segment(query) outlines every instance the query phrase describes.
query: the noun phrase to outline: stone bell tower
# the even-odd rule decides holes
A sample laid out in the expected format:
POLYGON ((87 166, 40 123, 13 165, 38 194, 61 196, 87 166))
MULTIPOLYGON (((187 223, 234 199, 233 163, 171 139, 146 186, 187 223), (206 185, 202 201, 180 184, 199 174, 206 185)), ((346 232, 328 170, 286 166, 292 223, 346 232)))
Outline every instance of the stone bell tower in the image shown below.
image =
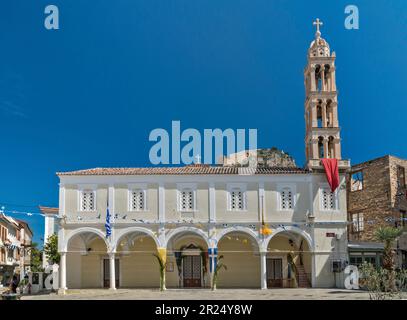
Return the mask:
MULTIPOLYGON (((305 103, 305 116, 306 128, 305 145, 307 165, 310 168, 321 168, 320 159, 325 158, 334 158, 341 160, 341 148, 340 131, 338 119, 338 109, 335 70, 335 60, 336 56, 335 51, 331 53, 329 45, 326 40, 321 37, 320 27, 323 23, 318 19, 313 23, 316 28, 315 39, 311 44, 308 50, 308 62, 304 72, 304 79, 306 96, 305 103)), ((346 167, 347 161, 339 161, 339 167, 346 167)))

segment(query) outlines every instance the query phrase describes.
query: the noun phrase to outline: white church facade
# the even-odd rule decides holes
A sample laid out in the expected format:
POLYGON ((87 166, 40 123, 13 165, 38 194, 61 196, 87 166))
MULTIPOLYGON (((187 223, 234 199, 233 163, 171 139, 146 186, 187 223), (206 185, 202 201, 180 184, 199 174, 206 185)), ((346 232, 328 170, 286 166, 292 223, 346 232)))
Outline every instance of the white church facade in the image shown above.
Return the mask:
POLYGON ((308 64, 304 72, 307 97, 305 102, 306 140, 305 146, 307 161, 306 168, 265 166, 256 168, 228 166, 213 166, 198 164, 181 167, 123 168, 101 168, 57 173, 60 179, 59 216, 60 286, 62 290, 77 288, 158 288, 160 280, 159 266, 154 255, 159 250, 166 253, 166 288, 200 288, 210 287, 212 272, 210 262, 215 255, 228 268, 219 272, 217 288, 337 287, 343 287, 343 266, 347 260, 347 217, 345 172, 349 165, 341 156, 335 76, 335 55, 321 36, 318 19, 316 37, 308 51, 308 64), (322 158, 336 159, 339 167, 339 187, 332 193, 321 162, 322 158), (111 216, 111 235, 107 238, 105 226, 107 207, 111 216))

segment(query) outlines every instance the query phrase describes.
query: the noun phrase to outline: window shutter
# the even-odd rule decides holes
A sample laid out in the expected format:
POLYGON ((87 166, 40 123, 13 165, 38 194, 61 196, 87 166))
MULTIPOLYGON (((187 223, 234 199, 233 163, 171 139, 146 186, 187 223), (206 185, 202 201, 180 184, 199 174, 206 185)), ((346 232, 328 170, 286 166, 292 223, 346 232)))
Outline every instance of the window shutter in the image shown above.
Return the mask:
POLYGON ((91 190, 86 190, 82 191, 82 197, 81 210, 84 211, 91 211, 95 210, 95 205, 94 192, 91 190))
POLYGON ((194 194, 193 190, 187 189, 185 189, 180 192, 180 207, 181 211, 190 211, 194 210, 194 194))
POLYGON ((293 209, 294 205, 293 198, 293 193, 291 189, 289 188, 283 188, 280 193, 281 205, 281 209, 284 210, 288 210, 293 209))

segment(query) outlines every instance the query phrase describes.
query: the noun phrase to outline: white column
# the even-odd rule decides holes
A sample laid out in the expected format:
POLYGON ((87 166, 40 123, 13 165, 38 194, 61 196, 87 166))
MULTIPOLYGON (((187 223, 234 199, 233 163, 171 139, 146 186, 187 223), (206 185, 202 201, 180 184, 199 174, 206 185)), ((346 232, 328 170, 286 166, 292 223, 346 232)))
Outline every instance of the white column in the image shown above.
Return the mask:
MULTIPOLYGON (((60 216, 64 216, 65 214, 65 185, 62 183, 60 183, 59 186, 59 214, 60 216)), ((46 240, 45 238, 44 241, 46 240)))
POLYGON ((214 182, 210 182, 209 185, 209 222, 212 223, 216 222, 216 195, 215 193, 216 191, 214 182))
POLYGON ((329 158, 328 149, 328 141, 329 140, 325 139, 323 141, 324 154, 324 158, 329 158))
POLYGON ((332 67, 330 71, 331 77, 331 89, 332 91, 336 91, 336 79, 335 72, 336 68, 334 67, 332 67))
POLYGON ((112 290, 116 290, 115 273, 115 254, 113 253, 109 253, 109 257, 110 269, 109 267, 110 275, 110 289, 112 290))
POLYGON ((322 102, 321 106, 322 116, 322 126, 323 128, 327 127, 327 107, 326 102, 322 102))
POLYGON ((326 91, 325 82, 325 69, 322 65, 321 67, 321 91, 326 91))
POLYGON ((61 252, 60 255, 60 269, 59 267, 60 275, 60 289, 65 290, 67 289, 66 284, 66 252, 61 252))
POLYGON ((315 288, 316 286, 316 257, 314 252, 312 252, 311 255, 311 273, 312 271, 311 278, 311 284, 312 288, 315 288))
POLYGON ((313 65, 311 68, 311 74, 310 72, 311 80, 311 91, 316 91, 316 83, 315 68, 313 65))
MULTIPOLYGON (((258 185, 259 190, 258 193, 259 199, 258 197, 259 205, 259 221, 262 221, 262 212, 265 216, 266 212, 265 205, 265 195, 264 186, 264 182, 259 182, 259 187, 258 185)), ((265 221, 267 220, 266 217, 264 217, 265 221)))
POLYGON ((108 195, 109 211, 111 216, 114 217, 116 212, 115 211, 115 194, 114 185, 110 184, 108 188, 108 195))
POLYGON ((164 183, 160 183, 158 189, 158 209, 159 221, 160 223, 164 223, 165 221, 165 192, 164 183))
POLYGON ((313 186, 313 182, 312 177, 308 178, 310 179, 308 183, 309 202, 309 216, 314 216, 314 199, 313 186))
POLYGON ((261 289, 263 290, 267 289, 267 271, 266 260, 267 252, 260 252, 260 256, 261 262, 260 260, 261 270, 261 289))

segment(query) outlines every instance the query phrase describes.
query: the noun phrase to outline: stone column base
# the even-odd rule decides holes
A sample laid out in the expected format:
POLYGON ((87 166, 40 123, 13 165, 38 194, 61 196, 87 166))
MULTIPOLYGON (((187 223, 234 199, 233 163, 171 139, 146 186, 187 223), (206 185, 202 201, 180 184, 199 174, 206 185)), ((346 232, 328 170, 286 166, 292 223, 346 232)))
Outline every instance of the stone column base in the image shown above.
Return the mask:
POLYGON ((59 288, 57 292, 58 295, 65 295, 67 292, 67 288, 59 288))

